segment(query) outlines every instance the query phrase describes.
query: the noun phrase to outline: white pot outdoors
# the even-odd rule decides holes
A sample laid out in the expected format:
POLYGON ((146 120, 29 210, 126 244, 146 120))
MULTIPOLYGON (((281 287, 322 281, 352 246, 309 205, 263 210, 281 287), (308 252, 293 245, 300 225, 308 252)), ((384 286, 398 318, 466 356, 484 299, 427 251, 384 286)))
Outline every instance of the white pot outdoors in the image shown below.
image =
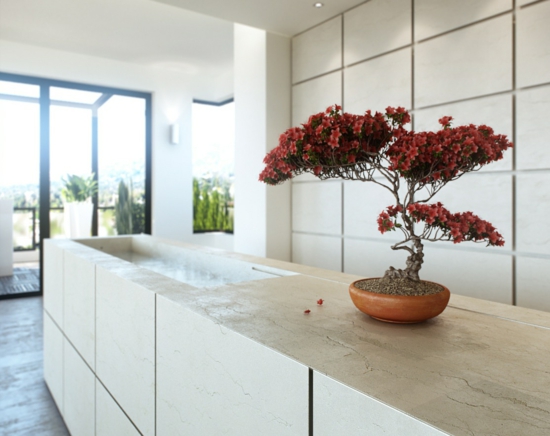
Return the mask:
POLYGON ((89 237, 91 236, 91 231, 93 208, 93 204, 89 201, 87 202, 70 202, 64 204, 64 221, 65 235, 72 239, 76 238, 89 237))

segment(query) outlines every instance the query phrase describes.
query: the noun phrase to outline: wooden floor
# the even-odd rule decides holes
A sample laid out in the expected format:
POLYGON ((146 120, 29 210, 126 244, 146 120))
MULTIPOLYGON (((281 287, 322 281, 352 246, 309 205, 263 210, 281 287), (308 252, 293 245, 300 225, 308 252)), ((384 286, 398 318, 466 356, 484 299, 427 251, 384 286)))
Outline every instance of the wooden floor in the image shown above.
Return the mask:
POLYGON ((43 361, 42 352, 43 346, 42 297, 28 297, 0 301, 0 436, 38 435, 65 435, 69 434, 43 379, 43 361))

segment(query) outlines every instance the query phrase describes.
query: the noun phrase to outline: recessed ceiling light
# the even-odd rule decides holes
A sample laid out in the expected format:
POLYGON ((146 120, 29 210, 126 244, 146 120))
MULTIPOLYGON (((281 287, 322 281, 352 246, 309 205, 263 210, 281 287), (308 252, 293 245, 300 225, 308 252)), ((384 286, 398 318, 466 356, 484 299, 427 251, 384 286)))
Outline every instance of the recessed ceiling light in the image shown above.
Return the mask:
POLYGON ((324 6, 324 4, 320 2, 315 2, 313 6, 317 8, 320 8, 324 6))

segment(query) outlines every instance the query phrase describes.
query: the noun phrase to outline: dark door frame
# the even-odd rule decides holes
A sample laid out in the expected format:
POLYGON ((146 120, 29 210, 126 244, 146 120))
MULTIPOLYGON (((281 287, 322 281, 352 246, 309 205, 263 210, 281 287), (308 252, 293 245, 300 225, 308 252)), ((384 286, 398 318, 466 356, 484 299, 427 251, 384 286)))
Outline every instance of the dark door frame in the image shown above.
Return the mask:
MULTIPOLYGON (((102 94, 97 101, 90 105, 75 103, 62 103, 67 106, 86 107, 92 109, 92 170, 97 181, 98 175, 98 136, 97 109, 111 97, 117 95, 141 98, 145 99, 145 234, 151 234, 152 220, 152 93, 138 91, 52 79, 41 78, 32 76, 0 72, 0 80, 29 84, 38 85, 40 90, 40 95, 38 99, 34 98, 2 95, 2 98, 23 101, 33 101, 39 103, 40 113, 40 166, 39 189, 40 255, 40 291, 11 295, 17 297, 42 295, 44 278, 43 273, 43 240, 50 237, 50 96, 50 87, 59 87, 85 91, 98 92, 102 94)), ((97 217, 98 198, 97 194, 92 200, 94 205, 94 210, 92 226, 92 235, 97 235, 98 224, 97 217)))

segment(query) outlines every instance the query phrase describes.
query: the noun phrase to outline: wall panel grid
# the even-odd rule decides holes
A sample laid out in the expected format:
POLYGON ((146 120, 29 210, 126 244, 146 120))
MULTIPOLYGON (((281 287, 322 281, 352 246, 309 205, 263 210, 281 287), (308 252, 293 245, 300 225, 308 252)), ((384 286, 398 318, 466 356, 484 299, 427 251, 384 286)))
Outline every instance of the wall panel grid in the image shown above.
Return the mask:
MULTIPOLYGON (((382 111, 387 106, 403 106, 410 110, 414 130, 433 130, 438 128, 438 119, 445 115, 453 115, 456 124, 486 124, 512 139, 515 145, 503 159, 444 188, 434 201, 441 201, 454 211, 470 210, 494 224, 505 237, 507 246, 497 249, 472 244, 428 243, 430 254, 438 256, 437 261, 427 258, 423 279, 435 275, 458 293, 537 309, 550 310, 546 281, 537 276, 550 269, 550 199, 547 187, 550 181, 550 51, 550 0, 448 0, 370 0, 293 38, 293 125, 299 125, 313 113, 324 110, 329 104, 341 104, 346 111, 360 113, 367 109, 382 111), (430 266, 431 261, 443 268, 447 264, 474 268, 463 272, 464 279, 430 266), (498 272, 498 290, 492 285, 487 287, 487 268, 498 272), (319 43, 315 36, 320 33, 330 44, 319 43), (477 279, 481 284, 478 289, 470 289, 477 279), (482 265, 471 263, 474 258, 482 265)), ((333 181, 321 182, 310 176, 299 176, 293 183, 293 261, 363 275, 382 274, 383 270, 373 272, 373 265, 403 267, 388 248, 395 238, 376 234, 376 218, 384 206, 374 188, 342 186, 341 195, 335 195, 333 181), (354 257, 373 260, 368 266, 354 257), (325 247, 328 253, 318 252, 325 247)))

